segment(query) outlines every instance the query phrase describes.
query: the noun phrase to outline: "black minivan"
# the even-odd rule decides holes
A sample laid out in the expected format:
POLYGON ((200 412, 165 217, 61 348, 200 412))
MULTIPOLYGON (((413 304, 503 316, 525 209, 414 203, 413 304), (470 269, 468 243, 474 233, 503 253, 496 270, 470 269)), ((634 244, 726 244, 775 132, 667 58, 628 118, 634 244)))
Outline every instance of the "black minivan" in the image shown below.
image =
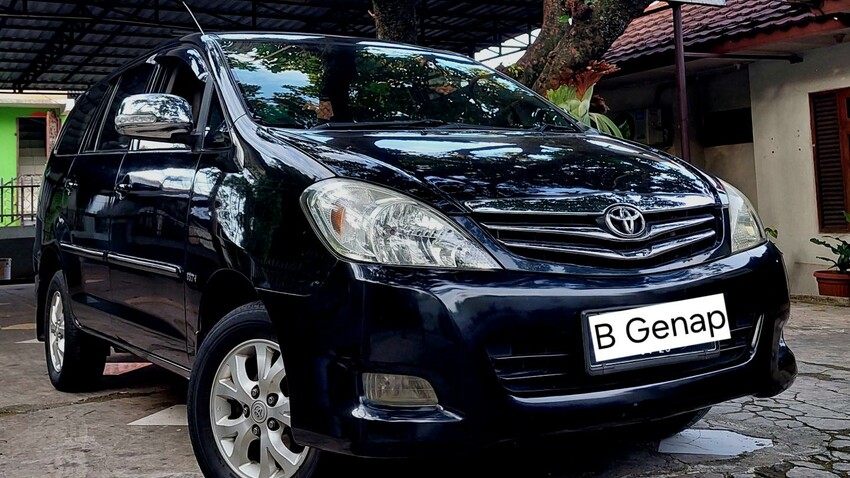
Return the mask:
POLYGON ((789 388, 796 376, 796 363, 782 336, 789 314, 789 293, 781 253, 767 240, 753 207, 737 189, 663 152, 596 133, 504 75, 461 55, 381 41, 302 34, 227 33, 189 36, 169 43, 112 74, 80 97, 48 162, 42 187, 35 249, 38 337, 44 341, 50 380, 59 391, 90 388, 102 373, 111 346, 127 350, 190 379, 188 407, 192 444, 204 474, 211 477, 310 477, 325 451, 371 457, 397 457, 462 450, 551 434, 624 427, 673 433, 696 422, 714 404, 743 396, 773 396, 789 388))

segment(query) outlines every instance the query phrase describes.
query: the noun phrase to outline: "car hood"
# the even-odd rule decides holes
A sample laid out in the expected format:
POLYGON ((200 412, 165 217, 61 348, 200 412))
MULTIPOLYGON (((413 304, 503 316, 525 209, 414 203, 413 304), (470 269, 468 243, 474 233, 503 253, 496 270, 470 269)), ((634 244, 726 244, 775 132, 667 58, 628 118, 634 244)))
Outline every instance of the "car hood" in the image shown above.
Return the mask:
POLYGON ((340 176, 361 178, 400 188, 387 176, 405 175, 434 188, 447 197, 471 209, 496 208, 500 209, 571 210, 601 210, 615 202, 633 203, 646 209, 695 206, 714 203, 716 199, 713 188, 702 174, 684 162, 625 141, 596 134, 564 134, 558 133, 441 131, 426 130, 414 132, 326 131, 301 133, 298 137, 309 139, 311 156, 340 176))

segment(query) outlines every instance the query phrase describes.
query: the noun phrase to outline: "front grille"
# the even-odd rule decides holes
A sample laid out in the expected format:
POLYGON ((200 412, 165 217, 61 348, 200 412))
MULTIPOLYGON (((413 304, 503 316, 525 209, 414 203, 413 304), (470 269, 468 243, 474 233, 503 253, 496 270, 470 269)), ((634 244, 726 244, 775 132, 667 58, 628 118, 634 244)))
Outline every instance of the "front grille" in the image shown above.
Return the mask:
POLYGON ((575 394, 638 386, 667 381, 708 372, 744 363, 753 351, 754 334, 760 324, 753 316, 748 315, 732 324, 731 340, 719 342, 716 350, 696 360, 653 366, 652 362, 640 369, 593 376, 586 369, 583 340, 580 333, 570 334, 572 341, 561 335, 558 341, 530 340, 488 345, 487 350, 493 370, 501 385, 509 394, 522 397, 537 397, 575 394))
POLYGON ((603 214, 554 214, 542 212, 514 214, 506 213, 478 212, 474 214, 475 219, 503 245, 514 254, 530 259, 559 263, 623 269, 654 267, 709 252, 718 247, 723 238, 722 211, 714 206, 700 208, 649 212, 645 213, 646 233, 635 239, 620 238, 611 233, 606 226, 603 214))

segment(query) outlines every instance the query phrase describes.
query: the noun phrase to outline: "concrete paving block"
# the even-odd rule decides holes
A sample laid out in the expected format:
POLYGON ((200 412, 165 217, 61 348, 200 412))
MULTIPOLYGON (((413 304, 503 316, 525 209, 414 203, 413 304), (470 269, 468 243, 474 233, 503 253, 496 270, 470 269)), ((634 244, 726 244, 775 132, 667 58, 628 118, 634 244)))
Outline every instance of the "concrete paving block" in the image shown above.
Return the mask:
POLYGON ((788 478, 840 478, 836 474, 823 470, 819 470, 807 468, 798 467, 789 471, 786 476, 788 478))

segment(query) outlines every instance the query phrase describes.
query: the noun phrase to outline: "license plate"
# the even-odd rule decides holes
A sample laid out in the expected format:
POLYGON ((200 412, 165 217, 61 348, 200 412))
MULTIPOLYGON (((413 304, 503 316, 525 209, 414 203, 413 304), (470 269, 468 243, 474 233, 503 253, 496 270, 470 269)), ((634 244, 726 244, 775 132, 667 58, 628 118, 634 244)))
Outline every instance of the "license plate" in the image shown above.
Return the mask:
POLYGON ((586 318, 591 366, 619 363, 625 359, 662 357, 671 352, 697 352, 711 349, 718 342, 731 339, 730 326, 723 293, 711 296, 587 316, 586 318))

